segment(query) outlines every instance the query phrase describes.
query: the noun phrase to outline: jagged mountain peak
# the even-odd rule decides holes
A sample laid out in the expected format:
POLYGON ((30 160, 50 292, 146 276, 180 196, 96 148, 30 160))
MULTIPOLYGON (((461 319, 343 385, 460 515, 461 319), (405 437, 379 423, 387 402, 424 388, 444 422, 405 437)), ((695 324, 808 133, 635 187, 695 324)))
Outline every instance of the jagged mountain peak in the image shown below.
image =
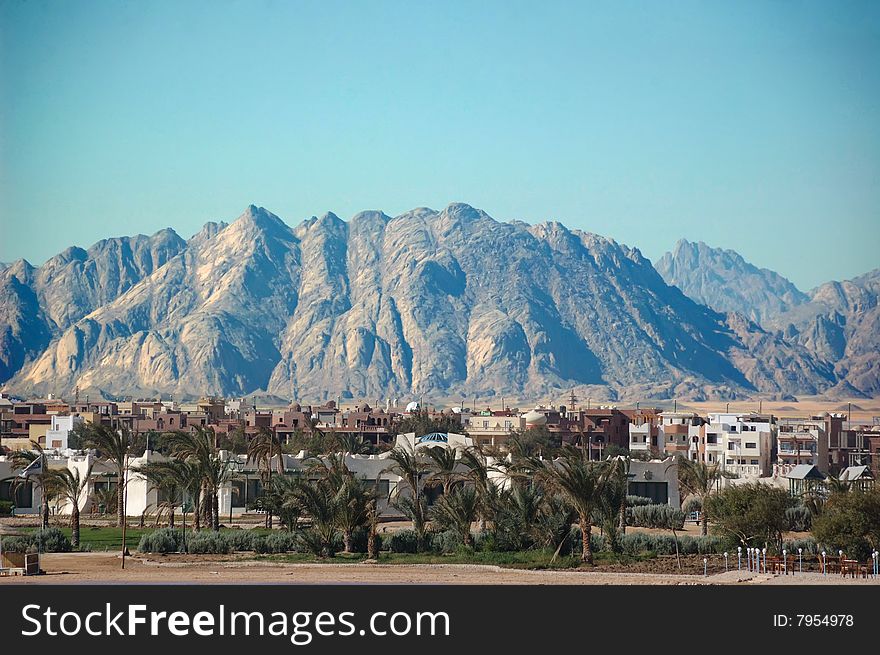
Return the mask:
POLYGON ((743 319, 726 317, 692 301, 665 282, 637 250, 596 234, 570 229, 557 220, 543 223, 501 222, 465 203, 451 203, 440 211, 421 206, 392 218, 379 211, 360 212, 347 223, 332 213, 306 219, 293 228, 267 209, 251 204, 233 223, 208 223, 187 242, 163 250, 157 260, 145 239, 130 239, 132 254, 68 267, 47 286, 11 287, 0 302, 12 322, 25 311, 52 317, 48 338, 18 350, 5 370, 13 390, 64 393, 75 386, 111 389, 118 393, 146 390, 195 395, 206 392, 242 394, 260 390, 301 398, 401 396, 412 393, 464 394, 511 393, 540 396, 577 385, 610 385, 612 394, 634 387, 641 393, 690 394, 820 391, 834 382, 804 349, 743 319), (77 294, 90 313, 59 315, 77 294), (763 363, 777 361, 778 375, 763 363))
POLYGON ((654 266, 667 283, 678 287, 688 296, 721 312, 739 312, 758 323, 764 322, 776 315, 807 301, 808 297, 787 279, 775 272, 755 266, 733 250, 712 247, 701 241, 696 242, 680 239, 671 251, 664 254, 654 266))

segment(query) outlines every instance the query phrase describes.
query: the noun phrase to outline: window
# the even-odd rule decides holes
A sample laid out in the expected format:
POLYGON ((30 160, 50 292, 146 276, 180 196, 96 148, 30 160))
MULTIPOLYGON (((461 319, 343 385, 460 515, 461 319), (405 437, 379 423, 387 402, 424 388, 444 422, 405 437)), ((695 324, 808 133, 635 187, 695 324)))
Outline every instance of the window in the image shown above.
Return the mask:
POLYGON ((746 448, 751 448, 753 449, 757 447, 756 442, 746 442, 746 448))
POLYGON ((751 461, 751 465, 758 465, 759 463, 760 462, 756 459, 752 459, 751 461))
POLYGON ((728 443, 728 450, 732 451, 736 449, 737 443, 732 441, 728 443))
POLYGON ((707 433, 707 443, 712 444, 717 444, 717 433, 707 433))

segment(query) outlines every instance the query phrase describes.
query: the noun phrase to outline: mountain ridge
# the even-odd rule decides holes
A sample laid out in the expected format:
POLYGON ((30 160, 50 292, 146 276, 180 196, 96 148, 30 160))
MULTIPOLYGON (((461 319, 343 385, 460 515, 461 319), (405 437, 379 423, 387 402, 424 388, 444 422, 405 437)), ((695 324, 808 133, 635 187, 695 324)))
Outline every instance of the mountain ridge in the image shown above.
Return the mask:
MULTIPOLYGON (((719 313, 698 303, 665 281, 638 249, 552 221, 531 225, 517 221, 501 222, 462 202, 441 209, 417 208, 393 218, 380 211, 359 212, 347 223, 331 212, 291 227, 266 209, 251 204, 233 223, 208 223, 187 241, 164 232, 154 242, 128 241, 132 255, 117 261, 142 263, 121 268, 129 275, 112 277, 106 294, 72 314, 60 307, 84 282, 62 277, 56 296, 38 292, 33 269, 25 282, 9 269, 1 271, 0 328, 23 343, 4 371, 7 389, 28 393, 69 393, 75 386, 117 393, 243 394, 261 390, 287 397, 384 397, 426 393, 480 395, 507 393, 541 395, 572 387, 605 388, 610 396, 662 394, 684 398, 735 397, 758 393, 787 397, 797 393, 821 393, 841 382, 825 360, 814 357, 807 346, 735 314, 719 313), (47 333, 24 328, 29 315, 41 316, 47 333)), ((91 271, 111 271, 113 258, 100 248, 91 271)))

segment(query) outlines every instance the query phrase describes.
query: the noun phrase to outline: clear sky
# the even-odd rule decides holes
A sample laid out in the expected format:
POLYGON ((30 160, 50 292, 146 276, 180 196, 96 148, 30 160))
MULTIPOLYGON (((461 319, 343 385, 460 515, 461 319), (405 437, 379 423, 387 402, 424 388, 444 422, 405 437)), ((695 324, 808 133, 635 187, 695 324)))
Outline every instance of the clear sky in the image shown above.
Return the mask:
POLYGON ((25 257, 35 264, 70 245, 87 246, 101 238, 173 227, 186 239, 208 220, 232 220, 250 203, 265 206, 291 224, 330 210, 347 219, 361 209, 381 209, 392 216, 417 206, 440 208, 453 201, 468 202, 501 220, 558 221, 615 238, 656 259, 680 237, 738 250, 756 264, 777 270, 805 289, 829 279, 851 278, 880 264, 880 2, 433 2, 30 1, 0 1, 0 262, 25 257))

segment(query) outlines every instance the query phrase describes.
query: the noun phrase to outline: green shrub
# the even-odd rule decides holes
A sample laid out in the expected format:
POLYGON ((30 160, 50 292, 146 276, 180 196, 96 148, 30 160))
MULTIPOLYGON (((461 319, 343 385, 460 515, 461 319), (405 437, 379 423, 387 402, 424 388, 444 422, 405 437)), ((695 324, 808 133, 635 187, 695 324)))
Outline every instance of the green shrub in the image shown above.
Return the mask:
POLYGON ((0 515, 11 515, 13 506, 13 503, 10 501, 4 501, 0 500, 0 515))
POLYGON ((788 508, 785 512, 786 520, 788 524, 788 530, 802 532, 806 532, 812 530, 812 514, 807 507, 801 505, 788 508))
POLYGON ((285 531, 280 531, 271 533, 263 538, 263 543, 265 548, 265 552, 274 553, 299 552, 301 549, 301 540, 296 534, 285 531))
POLYGON ((389 541, 389 546, 392 553, 414 553, 418 552, 419 541, 416 533, 412 530, 398 530, 391 534, 389 541))
MULTIPOLYGON (((640 533, 628 533, 621 536, 622 549, 626 554, 635 555, 648 552, 652 552, 658 555, 673 555, 676 551, 676 541, 672 535, 659 535, 640 533)), ((701 554, 718 554, 730 550, 732 545, 729 540, 714 536, 703 536, 697 537, 683 536, 678 538, 679 552, 684 555, 701 554)))
POLYGON ((632 525, 639 527, 669 529, 674 526, 677 530, 683 528, 686 514, 681 510, 664 504, 653 504, 648 505, 633 507, 631 512, 632 520, 632 525))
POLYGON ((455 530, 446 530, 446 531, 435 533, 430 536, 430 550, 443 554, 449 554, 454 553, 464 546, 461 536, 455 530))
POLYGON ((641 496, 631 495, 627 495, 626 499, 626 503, 628 507, 633 507, 649 505, 654 504, 654 501, 650 498, 641 496))
MULTIPOLYGON (((368 545, 369 529, 365 526, 360 526, 353 531, 352 547, 354 552, 361 553, 366 553, 368 549, 368 545)), ((381 550, 383 543, 381 534, 377 534, 377 548, 381 550)))
POLYGON ((142 535, 137 550, 143 553, 172 553, 181 551, 182 539, 182 533, 178 530, 173 530, 170 528, 160 528, 152 532, 142 535))
POLYGON ((320 557, 327 555, 331 557, 343 547, 342 541, 342 537, 340 533, 334 533, 333 538, 330 544, 325 544, 323 539, 317 531, 311 528, 308 528, 298 533, 297 548, 320 557))
POLYGON ((821 549, 814 538, 803 538, 799 539, 789 540, 784 542, 784 548, 790 553, 797 555, 798 549, 799 548, 803 549, 803 555, 816 556, 821 552, 821 549))
POLYGON ((197 533, 186 540, 187 552, 197 554, 229 554, 233 552, 233 547, 229 539, 227 539, 225 534, 211 531, 204 531, 197 533))
POLYGON ((258 551, 257 542, 264 538, 263 535, 254 532, 248 529, 237 529, 225 532, 224 535, 229 545, 234 552, 253 551, 258 551))
POLYGON ((33 533, 34 544, 38 552, 48 553, 69 552, 73 549, 70 539, 57 527, 50 527, 43 530, 33 533))
MULTIPOLYGON (((2 547, 3 551, 13 553, 23 553, 32 552, 31 549, 34 545, 34 540, 29 536, 10 536, 2 539, 2 547)), ((34 552, 37 549, 33 548, 34 552)))

